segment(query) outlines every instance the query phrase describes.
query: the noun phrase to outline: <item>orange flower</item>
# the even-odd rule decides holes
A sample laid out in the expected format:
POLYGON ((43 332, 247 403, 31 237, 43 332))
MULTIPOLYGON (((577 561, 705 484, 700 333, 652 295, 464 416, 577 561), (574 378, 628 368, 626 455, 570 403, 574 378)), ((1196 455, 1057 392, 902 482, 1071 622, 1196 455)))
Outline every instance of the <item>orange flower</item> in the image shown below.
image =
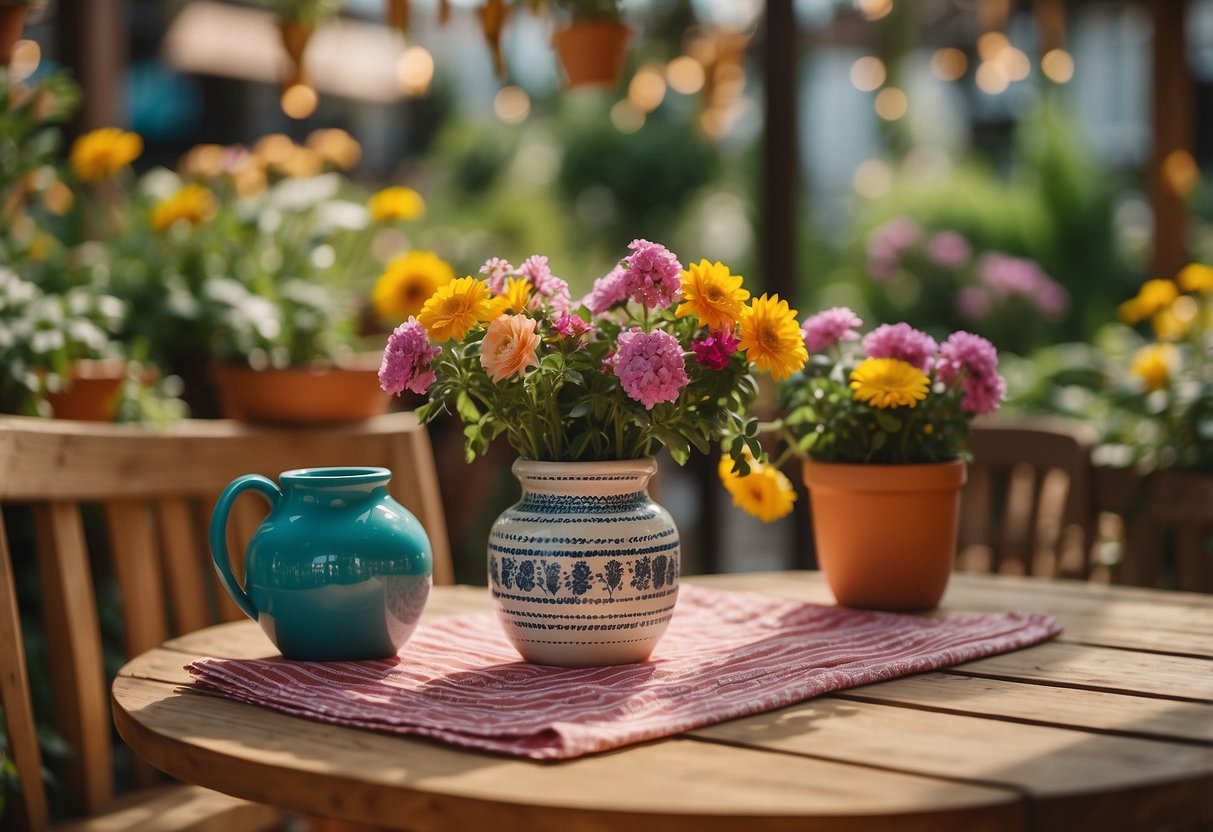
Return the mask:
POLYGON ((481 364, 495 383, 517 375, 521 376, 527 368, 538 364, 537 351, 540 339, 536 331, 536 321, 523 315, 502 315, 491 322, 483 339, 480 358, 481 364))

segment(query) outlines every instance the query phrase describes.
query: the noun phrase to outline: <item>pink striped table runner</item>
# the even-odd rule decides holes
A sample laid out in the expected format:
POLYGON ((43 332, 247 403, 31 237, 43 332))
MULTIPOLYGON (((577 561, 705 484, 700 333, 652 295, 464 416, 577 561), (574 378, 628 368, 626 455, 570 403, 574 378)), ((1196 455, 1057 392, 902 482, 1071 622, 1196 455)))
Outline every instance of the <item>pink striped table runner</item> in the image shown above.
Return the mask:
POLYGON ((315 720, 382 732, 426 736, 467 747, 541 759, 561 759, 606 750, 784 706, 825 693, 948 666, 1032 645, 1056 635, 1061 627, 1048 615, 1021 613, 956 615, 941 619, 863 611, 683 585, 668 631, 648 663, 601 668, 568 669, 525 664, 507 641, 492 614, 478 613, 443 618, 419 628, 397 657, 378 661, 321 663, 201 658, 186 666, 200 687, 232 698, 315 720))

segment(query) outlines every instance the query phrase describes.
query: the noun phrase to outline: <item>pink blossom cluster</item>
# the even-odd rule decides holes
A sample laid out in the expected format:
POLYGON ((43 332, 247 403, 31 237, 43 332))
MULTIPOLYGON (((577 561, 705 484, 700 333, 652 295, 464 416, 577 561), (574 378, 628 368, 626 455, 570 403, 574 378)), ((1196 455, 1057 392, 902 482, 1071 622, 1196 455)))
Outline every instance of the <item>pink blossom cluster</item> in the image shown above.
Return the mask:
POLYGON ((558 310, 566 310, 570 307, 569 290, 567 282, 553 274, 548 264, 548 257, 544 255, 532 255, 525 260, 522 265, 515 270, 514 274, 527 280, 534 286, 537 297, 548 298, 554 308, 558 310))
POLYGON ((738 348, 740 341, 732 332, 726 329, 706 336, 692 342, 692 349, 697 363, 715 371, 723 370, 728 364, 731 356, 738 348))
POLYGON ((554 330, 565 338, 579 337, 589 331, 593 327, 579 316, 568 311, 564 311, 559 315, 554 324, 554 330))
POLYGON ((904 323, 884 324, 870 332, 864 339, 864 348, 868 358, 892 358, 907 362, 925 373, 929 373, 934 355, 939 348, 937 342, 929 335, 904 323))
POLYGON ((430 368, 432 359, 441 353, 440 348, 431 346, 427 332, 414 316, 410 316, 408 320, 397 327, 389 337, 378 374, 381 387, 390 394, 399 395, 406 390, 421 395, 425 394, 437 376, 430 368))
POLYGON ((507 261, 501 258, 493 257, 488 260, 481 267, 478 273, 486 275, 486 283, 489 290, 493 295, 499 295, 505 290, 507 278, 517 273, 512 265, 507 261))
POLYGON ((649 308, 665 308, 677 301, 680 295, 682 265, 674 254, 662 245, 636 238, 628 247, 632 253, 622 261, 625 272, 623 279, 624 290, 629 298, 649 308))
POLYGON ((645 332, 637 328, 620 333, 618 340, 618 349, 608 360, 609 366, 620 380, 622 388, 629 397, 641 403, 650 411, 656 403, 675 401, 681 391, 689 382, 682 350, 677 338, 663 331, 645 332))
POLYGON ((841 341, 854 341, 860 338, 857 328, 862 325, 862 320, 848 307, 834 307, 814 314, 803 322, 802 331, 805 344, 810 353, 826 349, 841 341))
POLYGON ((962 315, 972 320, 981 320, 987 317, 1002 303, 1014 297, 1022 298, 1047 319, 1055 321, 1063 317, 1069 309, 1070 299, 1065 288, 1048 276, 1035 261, 993 252, 984 255, 979 259, 977 267, 980 285, 966 288, 958 294, 957 305, 962 315))
POLYGON ((893 279, 897 273, 902 255, 920 241, 922 234, 922 229, 915 221, 907 217, 898 217, 879 226, 870 233, 867 240, 868 258, 868 270, 873 278, 884 281, 893 279))
POLYGON ((581 302, 595 315, 601 315, 611 308, 626 301, 628 297, 628 291, 626 283, 626 271, 621 265, 617 265, 605 275, 595 280, 590 292, 581 302))
POLYGON ((936 366, 936 379, 951 387, 959 379, 965 396, 961 406, 976 414, 987 414, 996 411, 1005 393, 1005 381, 997 371, 998 358, 996 349, 992 343, 983 337, 963 331, 959 331, 952 334, 940 348, 936 366))
POLYGON ((966 264, 969 260, 972 254, 971 246, 963 236, 955 231, 945 230, 932 235, 928 240, 925 248, 928 259, 936 266, 948 269, 956 269, 966 264))

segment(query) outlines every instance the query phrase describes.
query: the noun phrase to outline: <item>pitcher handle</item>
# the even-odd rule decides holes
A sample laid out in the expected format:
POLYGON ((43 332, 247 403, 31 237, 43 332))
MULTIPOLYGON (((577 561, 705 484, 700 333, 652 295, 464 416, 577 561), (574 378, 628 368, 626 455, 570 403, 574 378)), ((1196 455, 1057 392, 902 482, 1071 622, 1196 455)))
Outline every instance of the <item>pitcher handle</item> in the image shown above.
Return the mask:
POLYGON ((209 529, 209 541, 213 561, 223 585, 233 600, 243 612, 255 621, 260 617, 248 594, 238 581, 231 567, 226 534, 230 509, 236 498, 244 491, 250 489, 257 491, 267 500, 272 510, 283 496, 282 492, 272 480, 257 474, 248 474, 234 479, 222 492, 212 513, 209 529))

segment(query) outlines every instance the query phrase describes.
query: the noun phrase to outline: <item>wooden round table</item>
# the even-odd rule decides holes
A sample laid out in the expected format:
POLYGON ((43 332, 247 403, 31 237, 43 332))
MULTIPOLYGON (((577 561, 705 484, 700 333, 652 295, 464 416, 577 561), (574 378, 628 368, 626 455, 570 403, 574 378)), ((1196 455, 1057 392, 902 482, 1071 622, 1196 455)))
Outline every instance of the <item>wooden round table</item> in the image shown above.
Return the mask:
MULTIPOLYGON (((227 623, 169 641, 126 664, 113 684, 113 710, 118 730, 135 752, 176 778, 300 813, 412 830, 662 830, 1128 829, 1183 822, 1213 822, 1213 600, 1206 596, 1019 578, 956 575, 945 599, 943 612, 1017 610, 1050 612, 1063 623, 1066 632, 1049 643, 953 668, 854 689, 661 740, 564 762, 539 763, 309 721, 197 691, 182 667, 198 656, 261 658, 277 652, 253 622, 227 623)), ((688 578, 705 585, 832 603, 818 573, 798 572, 688 578)), ((432 617, 489 608, 486 589, 436 587, 426 614, 432 617)))

